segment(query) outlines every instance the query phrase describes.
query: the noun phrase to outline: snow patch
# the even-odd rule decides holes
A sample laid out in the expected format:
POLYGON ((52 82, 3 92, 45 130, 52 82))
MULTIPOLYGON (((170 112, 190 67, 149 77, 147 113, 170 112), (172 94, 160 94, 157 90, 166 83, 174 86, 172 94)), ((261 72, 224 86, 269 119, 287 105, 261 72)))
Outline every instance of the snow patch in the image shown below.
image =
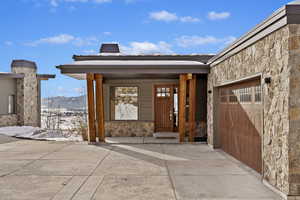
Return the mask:
POLYGON ((36 127, 26 126, 12 126, 8 127, 0 127, 0 135, 4 135, 19 138, 31 139, 38 140, 58 141, 82 141, 82 137, 80 136, 71 136, 67 137, 62 134, 58 131, 52 130, 44 130, 40 128, 36 127))

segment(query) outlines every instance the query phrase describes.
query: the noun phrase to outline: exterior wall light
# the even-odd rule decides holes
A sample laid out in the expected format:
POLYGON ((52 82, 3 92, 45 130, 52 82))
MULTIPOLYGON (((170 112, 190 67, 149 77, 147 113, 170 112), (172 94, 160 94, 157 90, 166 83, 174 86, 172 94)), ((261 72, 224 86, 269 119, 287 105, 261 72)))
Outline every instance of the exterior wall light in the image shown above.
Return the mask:
POLYGON ((271 82, 271 77, 266 77, 265 79, 264 77, 264 81, 266 84, 270 84, 271 82))

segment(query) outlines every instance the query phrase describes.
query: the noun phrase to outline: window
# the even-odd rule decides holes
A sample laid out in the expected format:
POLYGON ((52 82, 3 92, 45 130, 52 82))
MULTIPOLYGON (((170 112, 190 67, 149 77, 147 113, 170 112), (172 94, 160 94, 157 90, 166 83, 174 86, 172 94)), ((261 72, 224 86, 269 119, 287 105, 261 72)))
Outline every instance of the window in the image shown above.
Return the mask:
POLYGON ((261 95, 262 91, 261 90, 261 86, 256 86, 254 87, 255 97, 255 102, 261 102, 261 95))
POLYGON ((226 103, 228 98, 228 90, 226 89, 221 89, 220 93, 220 97, 221 103, 226 103))
POLYGON ((171 93, 170 88, 169 88, 160 87, 155 89, 157 90, 156 93, 157 97, 170 97, 171 96, 170 91, 171 93))
POLYGON ((253 101, 252 100, 252 88, 250 87, 246 87, 248 88, 243 88, 239 90, 240 98, 240 102, 244 103, 249 102, 253 101))
POLYGON ((239 90, 229 90, 229 102, 232 103, 237 103, 238 102, 238 98, 239 90))
POLYGON ((113 87, 112 90, 112 99, 111 112, 112 120, 138 120, 138 87, 113 87))
POLYGON ((8 114, 14 114, 15 112, 15 95, 9 95, 8 98, 8 114))

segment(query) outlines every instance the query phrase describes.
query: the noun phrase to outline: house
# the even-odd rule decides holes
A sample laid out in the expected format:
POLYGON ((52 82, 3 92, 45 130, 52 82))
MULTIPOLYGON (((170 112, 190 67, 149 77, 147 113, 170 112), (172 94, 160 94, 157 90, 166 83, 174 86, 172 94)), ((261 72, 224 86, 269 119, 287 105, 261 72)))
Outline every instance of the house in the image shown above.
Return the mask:
POLYGON ((205 55, 143 55, 131 56, 119 54, 118 48, 114 45, 103 46, 102 50, 105 54, 82 56, 74 56, 74 63, 61 65, 57 67, 62 73, 75 78, 87 80, 89 123, 89 141, 94 142, 98 136, 99 141, 104 141, 105 135, 119 136, 138 135, 150 135, 156 132, 179 132, 180 142, 188 141, 193 142, 197 134, 197 126, 207 125, 207 142, 212 147, 221 149, 255 170, 266 184, 286 198, 294 199, 300 195, 300 68, 300 1, 295 1, 284 6, 275 12, 269 17, 215 56, 205 55))
POLYGON ((41 123, 40 115, 41 111, 41 80, 47 80, 51 78, 55 78, 55 75, 45 74, 37 74, 37 67, 35 63, 31 61, 23 60, 14 60, 11 65, 11 73, 0 73, 0 126, 30 126, 39 127, 41 123))

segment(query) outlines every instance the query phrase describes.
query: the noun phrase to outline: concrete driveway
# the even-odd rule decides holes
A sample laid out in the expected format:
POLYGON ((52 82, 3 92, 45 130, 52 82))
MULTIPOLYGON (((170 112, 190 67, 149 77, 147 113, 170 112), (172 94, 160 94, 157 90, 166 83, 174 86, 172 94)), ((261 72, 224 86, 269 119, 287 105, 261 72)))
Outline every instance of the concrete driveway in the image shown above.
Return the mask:
POLYGON ((237 162, 229 158, 221 152, 211 150, 207 145, 175 144, 116 144, 97 146, 83 144, 31 141, 20 141, 0 144, 0 200, 23 200, 35 199, 42 200, 46 199, 57 200, 84 200, 88 199, 105 200, 146 200, 150 199, 159 200, 179 200, 240 199, 253 199, 257 200, 278 199, 278 197, 262 184, 258 178, 237 162))

